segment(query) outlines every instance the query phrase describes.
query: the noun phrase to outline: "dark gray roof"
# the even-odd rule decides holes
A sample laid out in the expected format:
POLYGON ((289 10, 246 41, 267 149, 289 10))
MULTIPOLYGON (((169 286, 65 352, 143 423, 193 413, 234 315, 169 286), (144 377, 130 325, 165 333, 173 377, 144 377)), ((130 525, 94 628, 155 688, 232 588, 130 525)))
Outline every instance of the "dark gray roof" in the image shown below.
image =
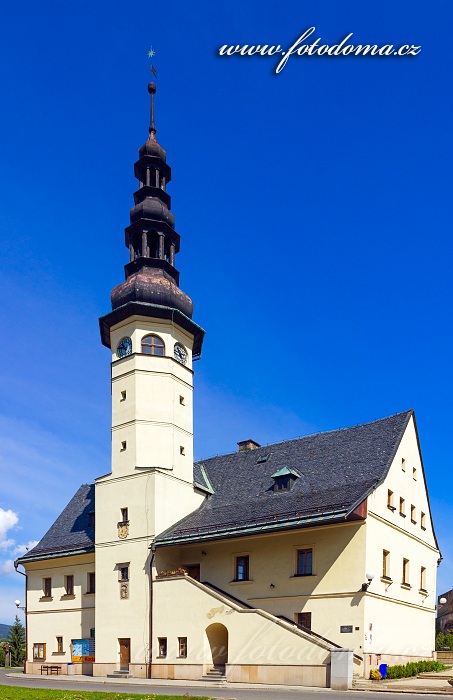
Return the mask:
POLYGON ((204 460, 195 464, 195 481, 202 484, 211 483, 213 494, 207 497, 199 509, 160 535, 156 540, 157 546, 199 540, 210 540, 290 527, 299 527, 322 522, 330 522, 345 518, 363 501, 373 488, 385 478, 408 422, 413 412, 407 411, 359 426, 311 435, 247 451, 241 451, 204 460), (272 474, 285 467, 301 473, 289 491, 274 492, 272 474))
POLYGON ((66 556, 77 553, 85 553, 94 551, 94 523, 90 521, 90 513, 94 513, 95 507, 95 486, 86 484, 81 486, 64 510, 38 544, 34 548, 18 559, 18 563, 25 563, 29 561, 44 559, 61 556, 66 556))

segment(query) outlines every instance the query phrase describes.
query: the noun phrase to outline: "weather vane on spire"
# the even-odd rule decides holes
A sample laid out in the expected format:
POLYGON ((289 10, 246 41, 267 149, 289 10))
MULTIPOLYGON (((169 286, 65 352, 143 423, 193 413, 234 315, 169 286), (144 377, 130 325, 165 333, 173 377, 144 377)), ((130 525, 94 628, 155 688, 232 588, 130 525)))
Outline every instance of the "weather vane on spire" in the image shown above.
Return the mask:
MULTIPOLYGON (((156 69, 155 69, 153 64, 151 64, 150 68, 152 75, 156 78, 158 77, 156 69)), ((151 45, 150 51, 149 49, 148 54, 148 56, 149 58, 153 58, 156 54, 151 45)))

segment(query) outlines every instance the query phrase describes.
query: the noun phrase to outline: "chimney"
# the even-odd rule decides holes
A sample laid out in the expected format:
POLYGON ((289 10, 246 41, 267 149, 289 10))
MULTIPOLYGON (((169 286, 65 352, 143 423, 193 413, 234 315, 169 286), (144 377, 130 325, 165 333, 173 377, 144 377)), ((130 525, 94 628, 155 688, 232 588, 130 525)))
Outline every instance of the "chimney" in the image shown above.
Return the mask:
POLYGON ((239 452, 246 451, 254 450, 260 447, 260 444, 254 441, 254 440, 248 439, 250 440, 246 440, 238 442, 239 452))

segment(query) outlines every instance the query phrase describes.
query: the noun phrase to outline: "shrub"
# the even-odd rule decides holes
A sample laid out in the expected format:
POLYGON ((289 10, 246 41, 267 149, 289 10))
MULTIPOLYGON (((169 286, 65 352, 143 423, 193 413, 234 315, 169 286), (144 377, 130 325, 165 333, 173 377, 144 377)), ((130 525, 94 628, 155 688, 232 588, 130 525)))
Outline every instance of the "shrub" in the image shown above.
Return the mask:
POLYGON ((400 665, 388 666, 386 676, 387 679, 395 679, 409 677, 418 675, 419 673, 445 670, 446 666, 439 662, 431 660, 423 660, 416 662, 410 662, 405 665, 400 665))
POLYGON ((379 670, 377 669, 372 669, 370 672, 370 679, 373 680, 381 680, 382 678, 382 676, 379 670))

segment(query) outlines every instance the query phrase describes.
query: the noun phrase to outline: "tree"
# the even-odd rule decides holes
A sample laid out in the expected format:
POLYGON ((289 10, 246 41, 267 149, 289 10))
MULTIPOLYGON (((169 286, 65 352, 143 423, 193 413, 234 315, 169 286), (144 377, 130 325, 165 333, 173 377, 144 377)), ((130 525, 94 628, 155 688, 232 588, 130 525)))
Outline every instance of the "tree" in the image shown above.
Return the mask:
POLYGON ((11 658, 11 666, 15 667, 23 665, 26 653, 25 638, 25 629, 16 614, 15 621, 10 630, 7 640, 10 646, 11 658))

